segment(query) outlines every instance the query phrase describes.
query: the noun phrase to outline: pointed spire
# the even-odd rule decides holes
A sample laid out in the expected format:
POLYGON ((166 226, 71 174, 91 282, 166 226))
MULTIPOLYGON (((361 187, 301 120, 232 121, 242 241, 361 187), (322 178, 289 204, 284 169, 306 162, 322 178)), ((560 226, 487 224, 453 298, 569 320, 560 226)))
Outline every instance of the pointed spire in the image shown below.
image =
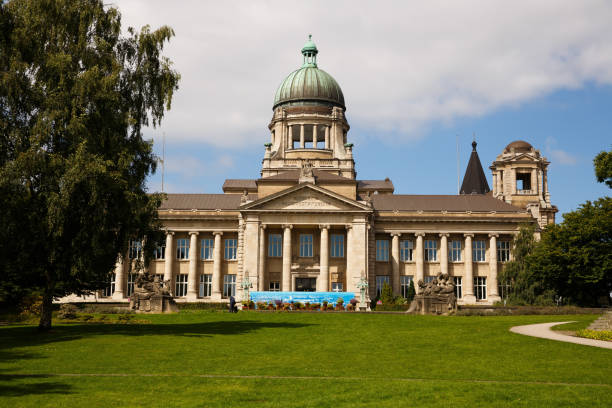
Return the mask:
POLYGON ((462 185, 460 189, 460 194, 464 195, 467 194, 484 194, 489 193, 490 189, 477 152, 476 149, 477 143, 474 138, 472 145, 473 149, 467 166, 462 185))

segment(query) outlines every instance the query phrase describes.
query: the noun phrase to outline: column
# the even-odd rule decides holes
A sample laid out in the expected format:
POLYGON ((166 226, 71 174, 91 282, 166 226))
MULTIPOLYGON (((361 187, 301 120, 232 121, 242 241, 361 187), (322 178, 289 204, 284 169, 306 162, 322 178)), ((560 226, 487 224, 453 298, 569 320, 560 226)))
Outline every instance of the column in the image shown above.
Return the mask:
POLYGON ((368 267, 367 260, 367 228, 368 222, 365 216, 355 216, 347 232, 347 270, 346 277, 347 287, 345 291, 359 293, 359 289, 357 285, 361 277, 365 275, 368 267))
POLYGON ((173 277, 173 262, 176 255, 173 249, 173 240, 174 232, 167 231, 166 240, 166 244, 164 256, 164 281, 168 281, 169 291, 174 294, 173 277))
POLYGON ((198 251, 197 239, 199 234, 198 232, 189 232, 190 237, 189 258, 188 282, 187 289, 187 294, 186 296, 188 300, 195 300, 197 297, 197 273, 198 251))
POLYGON ((282 266, 282 282, 281 291, 291 291, 291 256, 292 258, 291 249, 291 239, 292 225, 283 225, 283 243, 282 266))
POLYGON ((266 253, 266 244, 265 233, 266 225, 260 225, 259 254, 258 277, 258 283, 257 288, 260 292, 265 290, 265 275, 266 253))
POLYGON ((392 265, 392 289, 395 296, 400 295, 400 257, 399 242, 399 238, 401 234, 397 233, 392 233, 391 263, 392 265))
POLYGON ((424 256, 423 241, 424 233, 415 233, 416 239, 415 259, 416 265, 416 276, 415 281, 416 283, 415 288, 418 293, 419 289, 418 283, 424 280, 424 256))
POLYGON ((532 194, 537 193, 537 171, 534 167, 531 172, 531 187, 530 185, 531 192, 532 194))
POLYGON ((464 276, 464 282, 462 282, 463 290, 463 295, 464 303, 468 304, 477 302, 474 295, 473 284, 473 263, 472 244, 472 240, 473 234, 464 234, 465 238, 464 263, 465 267, 464 276))
POLYGON ((517 190, 516 173, 516 169, 512 169, 511 172, 511 194, 517 194, 517 190))
POLYGON ((496 242, 497 234, 489 234, 490 239, 489 252, 489 266, 490 270, 488 286, 488 300, 492 303, 502 300, 501 299, 498 292, 498 276, 497 278, 498 270, 497 255, 496 246, 497 248, 496 242))
POLYGON ((301 124, 300 127, 300 148, 304 148, 305 147, 304 138, 304 124, 301 124))
POLYGON ((448 238, 449 234, 445 233, 438 234, 440 235, 441 240, 440 255, 440 259, 441 273, 446 274, 448 273, 448 262, 449 258, 448 249, 448 238))
POLYGON ((321 231, 320 236, 320 273, 319 280, 318 291, 323 292, 329 291, 329 231, 330 225, 319 225, 321 231))
POLYGON ((288 138, 287 149, 293 149, 293 133, 292 128, 293 128, 290 124, 288 127, 288 138))
POLYGON ((318 143, 317 136, 317 126, 315 123, 313 126, 313 148, 317 149, 317 141, 318 143))
POLYGON ((213 266, 212 287, 212 291, 211 298, 216 299, 221 299, 221 273, 222 251, 221 237, 224 232, 213 232, 214 237, 213 258, 213 266))
POLYGON ((329 149, 330 147, 330 142, 329 137, 330 131, 329 133, 330 128, 329 126, 325 126, 325 149, 329 149))
POLYGON ((111 298, 119 300, 124 299, 124 292, 126 269, 127 269, 125 264, 124 259, 129 259, 125 256, 120 254, 117 259, 115 269, 115 290, 111 298))

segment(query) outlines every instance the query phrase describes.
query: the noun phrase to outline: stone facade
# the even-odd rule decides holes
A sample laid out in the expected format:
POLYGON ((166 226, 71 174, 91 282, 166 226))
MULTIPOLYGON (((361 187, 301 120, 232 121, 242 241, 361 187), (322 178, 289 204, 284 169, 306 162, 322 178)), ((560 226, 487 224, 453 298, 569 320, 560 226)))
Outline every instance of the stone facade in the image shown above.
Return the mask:
MULTIPOLYGON (((260 177, 255 179, 226 180, 222 194, 170 194, 158 211, 167 233, 166 241, 160 244, 158 256, 148 267, 149 272, 168 282, 177 302, 225 302, 230 294, 242 299, 242 283, 248 278, 254 291, 287 291, 304 290, 353 292, 359 297, 358 283, 363 278, 369 282, 368 297, 374 300, 383 282, 388 282, 396 295, 405 294, 411 280, 427 282, 440 273, 450 275, 457 287, 456 294, 458 304, 491 304, 501 299, 498 273, 510 256, 510 242, 522 223, 536 223, 541 227, 554 222, 555 207, 551 205, 546 172, 548 161, 526 142, 512 142, 492 164, 493 180, 492 194, 486 187, 486 194, 445 195, 396 195, 391 180, 358 180, 348 136, 349 126, 345 115, 344 99, 336 82, 326 73, 327 83, 309 80, 307 76, 317 72, 316 48, 310 40, 303 50, 305 65, 286 79, 277 93, 269 128, 270 140, 265 146, 260 177)), ((111 287, 101 299, 127 302, 133 290, 135 251, 119 257, 111 287)), ((472 165, 483 171, 476 154, 472 165)))

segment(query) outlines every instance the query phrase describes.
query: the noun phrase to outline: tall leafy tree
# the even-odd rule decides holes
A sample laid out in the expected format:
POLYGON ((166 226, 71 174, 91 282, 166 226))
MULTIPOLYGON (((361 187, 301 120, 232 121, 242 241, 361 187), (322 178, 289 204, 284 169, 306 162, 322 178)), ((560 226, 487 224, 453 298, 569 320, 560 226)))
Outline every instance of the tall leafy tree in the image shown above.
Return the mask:
POLYGON ((592 202, 588 201, 580 206, 578 210, 564 214, 564 220, 561 224, 549 226, 544 232, 541 240, 528 258, 529 268, 532 274, 552 291, 573 303, 585 306, 594 306, 609 303, 612 290, 612 198, 605 197, 592 202))
POLYGON ((596 177, 598 182, 604 182, 608 187, 612 188, 612 151, 607 151, 609 152, 602 151, 595 157, 594 162, 595 171, 596 177))
POLYGON ((44 297, 39 328, 50 329, 52 299, 71 293, 83 293, 101 288, 114 267, 117 253, 125 253, 129 239, 145 237, 145 254, 150 254, 161 233, 156 212, 162 198, 159 194, 147 194, 145 184, 147 176, 155 171, 156 162, 151 142, 143 139, 143 127, 159 124, 178 86, 179 76, 172 68, 169 60, 161 55, 164 45, 174 34, 171 28, 164 26, 152 32, 147 25, 138 32, 130 28, 122 35, 120 12, 98 0, 11 0, 0 5, 0 258, 4 261, 0 272, 4 291, 19 288, 40 289, 44 297))

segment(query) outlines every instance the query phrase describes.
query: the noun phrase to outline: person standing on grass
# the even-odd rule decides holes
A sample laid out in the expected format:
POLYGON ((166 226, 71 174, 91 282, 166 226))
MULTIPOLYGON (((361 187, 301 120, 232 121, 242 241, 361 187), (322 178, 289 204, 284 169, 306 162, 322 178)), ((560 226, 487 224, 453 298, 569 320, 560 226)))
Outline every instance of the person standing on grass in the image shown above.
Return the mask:
POLYGON ((229 312, 232 313, 236 312, 235 300, 234 296, 230 296, 229 305, 229 312))

